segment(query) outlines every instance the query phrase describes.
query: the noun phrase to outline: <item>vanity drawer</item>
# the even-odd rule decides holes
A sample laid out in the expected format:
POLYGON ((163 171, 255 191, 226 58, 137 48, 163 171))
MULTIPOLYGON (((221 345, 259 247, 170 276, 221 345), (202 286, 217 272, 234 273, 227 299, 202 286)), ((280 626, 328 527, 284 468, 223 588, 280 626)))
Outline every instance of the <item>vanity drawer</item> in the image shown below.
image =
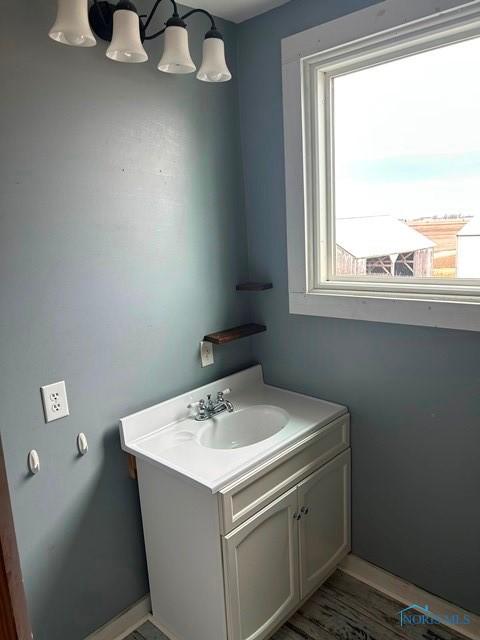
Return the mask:
POLYGON ((221 533, 226 534, 249 518, 262 508, 345 449, 349 447, 349 434, 350 416, 347 414, 335 420, 271 459, 219 492, 220 522, 221 533))

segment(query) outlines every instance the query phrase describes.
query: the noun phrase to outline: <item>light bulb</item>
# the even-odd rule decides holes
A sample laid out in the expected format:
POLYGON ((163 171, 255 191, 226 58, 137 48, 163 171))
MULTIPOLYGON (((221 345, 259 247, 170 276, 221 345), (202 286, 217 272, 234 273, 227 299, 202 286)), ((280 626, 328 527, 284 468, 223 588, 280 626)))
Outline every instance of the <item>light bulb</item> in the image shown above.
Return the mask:
POLYGON ((203 56, 202 63, 197 75, 198 80, 209 82, 225 82, 230 80, 232 76, 227 66, 225 58, 225 50, 223 38, 218 29, 213 29, 206 34, 203 46, 203 56))
POLYGON ((57 42, 71 46, 82 47, 91 47, 97 43, 90 27, 88 16, 88 0, 58 0, 56 21, 49 32, 49 37, 57 42))
POLYGON ((143 46, 140 33, 140 19, 133 4, 129 2, 120 2, 117 7, 113 15, 113 31, 111 43, 107 50, 106 55, 108 58, 118 62, 131 63, 141 63, 148 60, 148 56, 143 46))
POLYGON ((166 23, 164 52, 158 65, 159 70, 167 73, 178 74, 185 74, 194 72, 196 67, 191 58, 189 50, 188 39, 188 34, 185 23, 177 16, 173 16, 166 23))

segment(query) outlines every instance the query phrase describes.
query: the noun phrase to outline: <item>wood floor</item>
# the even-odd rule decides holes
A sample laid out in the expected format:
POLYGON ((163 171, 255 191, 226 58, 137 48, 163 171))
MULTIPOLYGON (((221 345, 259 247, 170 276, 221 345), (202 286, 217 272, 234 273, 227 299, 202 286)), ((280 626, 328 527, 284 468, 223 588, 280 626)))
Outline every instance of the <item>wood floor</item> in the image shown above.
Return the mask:
MULTIPOLYGON (((466 640, 462 636, 445 627, 438 625, 432 626, 424 625, 401 627, 398 613, 404 606, 338 570, 278 632, 273 636, 272 640, 466 640)), ((169 640, 162 633, 149 623, 146 623, 125 640, 169 640)))

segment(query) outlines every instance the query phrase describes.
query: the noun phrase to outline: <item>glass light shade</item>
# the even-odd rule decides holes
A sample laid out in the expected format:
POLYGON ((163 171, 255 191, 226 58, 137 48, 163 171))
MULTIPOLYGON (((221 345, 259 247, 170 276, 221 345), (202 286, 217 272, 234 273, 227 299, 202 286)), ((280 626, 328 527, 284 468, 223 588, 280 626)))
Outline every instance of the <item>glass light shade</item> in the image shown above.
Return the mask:
POLYGON ((204 40, 203 47, 203 56, 202 63, 197 75, 198 80, 209 82, 225 82, 230 80, 232 76, 227 66, 225 58, 225 51, 224 42, 221 38, 215 37, 208 37, 204 40))
POLYGON ((96 41, 89 24, 88 13, 88 0, 58 0, 56 21, 49 32, 49 37, 54 40, 60 43, 72 46, 83 47, 91 47, 96 45, 96 41))
POLYGON ((117 9, 113 15, 113 31, 112 40, 107 50, 106 55, 108 58, 118 62, 133 63, 141 63, 148 60, 148 56, 142 44, 140 33, 140 25, 139 18, 136 12, 124 9, 117 9))
POLYGON ((192 73, 197 69, 191 58, 189 50, 188 39, 188 32, 184 27, 178 26, 167 26, 165 33, 165 46, 163 54, 158 66, 159 70, 167 73, 178 74, 183 74, 192 73))

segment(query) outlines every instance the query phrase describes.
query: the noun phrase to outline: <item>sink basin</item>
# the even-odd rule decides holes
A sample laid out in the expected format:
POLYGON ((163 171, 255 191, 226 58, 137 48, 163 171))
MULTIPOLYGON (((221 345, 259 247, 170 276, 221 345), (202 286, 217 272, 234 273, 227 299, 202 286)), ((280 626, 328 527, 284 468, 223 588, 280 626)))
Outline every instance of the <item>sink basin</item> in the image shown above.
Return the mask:
POLYGON ((192 390, 121 419, 120 428, 123 449, 141 461, 155 465, 159 471, 165 470, 206 488, 214 494, 265 461, 336 419, 348 413, 345 407, 281 389, 264 384, 261 365, 256 365, 245 370, 192 390), (215 418, 202 422, 197 422, 188 406, 209 395, 215 397, 219 389, 232 388, 231 398, 235 411, 231 413, 224 412, 215 418))
POLYGON ((224 414, 209 421, 206 427, 201 430, 198 440, 202 446, 214 449, 235 449, 255 444, 273 436, 285 427, 290 419, 287 412, 277 407, 269 405, 259 405, 250 407, 231 413, 224 414))

